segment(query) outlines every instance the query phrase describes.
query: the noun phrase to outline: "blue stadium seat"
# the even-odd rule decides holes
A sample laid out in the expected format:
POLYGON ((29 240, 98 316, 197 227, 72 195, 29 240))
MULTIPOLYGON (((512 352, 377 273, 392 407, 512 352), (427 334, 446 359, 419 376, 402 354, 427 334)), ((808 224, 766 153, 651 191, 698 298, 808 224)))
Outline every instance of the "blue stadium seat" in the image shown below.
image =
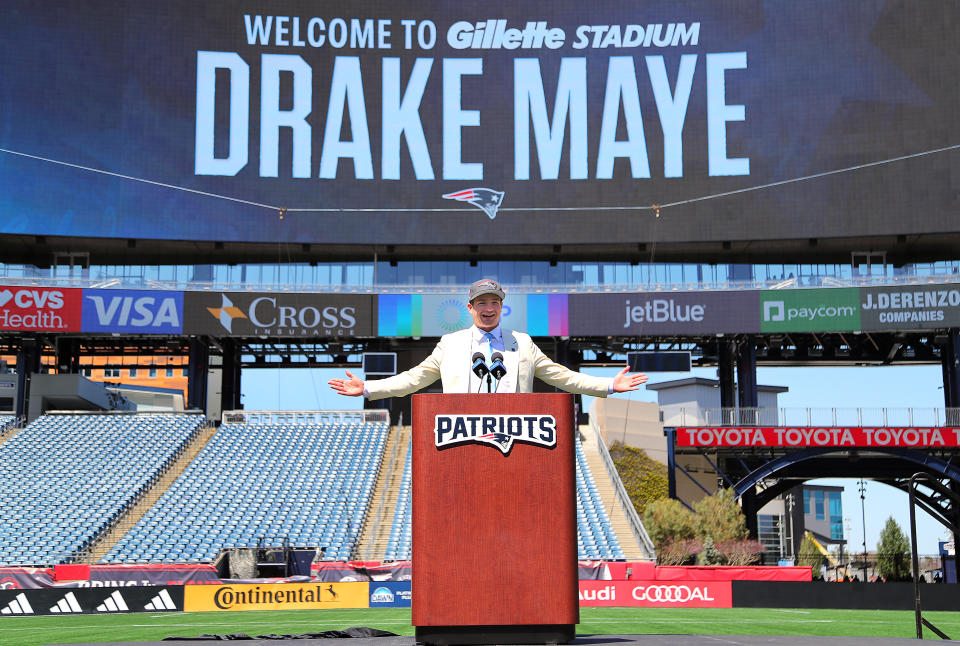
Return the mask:
POLYGON ((386 423, 342 424, 238 424, 224 424, 197 457, 152 509, 126 534, 102 562, 110 562, 140 539, 145 557, 158 562, 211 561, 222 547, 255 547, 259 538, 290 537, 292 544, 327 548, 326 558, 350 559, 360 533, 388 431, 386 423), (198 531, 203 531, 203 541, 198 540, 198 531))
POLYGON ((4 522, 0 525, 0 564, 51 565, 66 562, 115 520, 149 487, 201 427, 203 416, 195 414, 89 414, 67 415, 51 414, 41 416, 0 446, 0 480, 19 483, 6 494, 2 502, 4 522))

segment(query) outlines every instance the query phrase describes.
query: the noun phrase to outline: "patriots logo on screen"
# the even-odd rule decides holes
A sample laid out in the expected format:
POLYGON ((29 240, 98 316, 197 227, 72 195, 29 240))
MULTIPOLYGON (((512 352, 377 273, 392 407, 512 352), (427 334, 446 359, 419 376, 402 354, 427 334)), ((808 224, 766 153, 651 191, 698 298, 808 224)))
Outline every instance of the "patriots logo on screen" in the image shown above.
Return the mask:
POLYGON ((487 188, 471 188, 456 192, 445 194, 441 197, 448 199, 467 202, 476 206, 485 212, 491 220, 496 217, 498 209, 502 203, 505 193, 487 188))
POLYGON ((435 415, 435 445, 439 448, 466 443, 480 443, 492 445, 498 449, 505 455, 509 454, 515 442, 527 443, 549 448, 556 446, 556 419, 550 415, 476 415, 435 415))

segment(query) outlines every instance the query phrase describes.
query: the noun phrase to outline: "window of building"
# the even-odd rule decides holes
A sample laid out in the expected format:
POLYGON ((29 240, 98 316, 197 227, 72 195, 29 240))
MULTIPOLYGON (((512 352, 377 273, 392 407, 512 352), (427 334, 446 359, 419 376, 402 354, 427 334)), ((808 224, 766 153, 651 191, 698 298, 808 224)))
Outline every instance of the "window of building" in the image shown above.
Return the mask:
POLYGON ((88 378, 92 376, 92 369, 88 367, 86 367, 81 369, 81 374, 86 377, 88 377, 88 378))
POLYGON ((764 547, 765 552, 779 556, 784 556, 783 550, 781 529, 782 517, 779 515, 770 515, 762 514, 757 516, 758 522, 758 536, 759 540, 764 547))
POLYGON ((811 491, 804 489, 803 492, 803 503, 804 511, 803 509, 805 515, 809 515, 811 513, 810 506, 810 499, 811 491))
POLYGON ((815 510, 815 518, 818 520, 824 520, 825 518, 824 491, 819 490, 814 492, 815 510))
POLYGON ((843 524, 842 519, 831 519, 830 531, 832 540, 843 540, 843 524))
POLYGON ((835 540, 843 540, 842 500, 840 491, 832 491, 828 493, 829 501, 829 509, 831 528, 831 538, 835 540))
POLYGON ((165 372, 166 377, 171 379, 174 375, 174 369, 172 368, 167 368, 165 372))
POLYGON ((136 378, 137 376, 137 369, 135 368, 130 368, 128 371, 128 376, 131 378, 136 378))
POLYGON ((105 378, 120 378, 120 368, 104 368, 103 374, 105 378))
POLYGON ((155 368, 150 368, 149 371, 149 377, 152 378, 156 378, 157 376, 157 369, 155 368))

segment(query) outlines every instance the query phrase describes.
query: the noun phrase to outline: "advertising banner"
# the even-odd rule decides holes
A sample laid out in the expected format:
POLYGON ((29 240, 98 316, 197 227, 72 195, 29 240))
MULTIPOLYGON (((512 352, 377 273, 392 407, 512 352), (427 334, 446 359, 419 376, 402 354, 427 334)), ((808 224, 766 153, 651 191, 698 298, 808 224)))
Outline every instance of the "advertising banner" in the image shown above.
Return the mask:
POLYGON ((579 598, 581 607, 599 606, 618 607, 686 607, 709 608, 732 608, 732 589, 730 581, 600 581, 580 580, 579 585, 579 598))
POLYGON ((862 329, 872 331, 895 330, 912 330, 938 328, 960 327, 960 285, 952 284, 943 285, 925 285, 894 287, 872 287, 860 289, 860 306, 862 329))
POLYGON ((163 587, 85 588, 58 588, 15 590, 0 589, 0 616, 62 615, 67 614, 112 614, 134 612, 174 612, 184 610, 184 589, 180 586, 163 587))
POLYGON ((800 4, 696 0, 635 4, 560 0, 545 5, 497 0, 478 5, 447 1, 418 3, 276 0, 262 5, 228 2, 109 0, 69 3, 6 0, 0 93, 6 127, 0 135, 0 234, 343 245, 511 245, 522 255, 524 245, 680 243, 876 236, 957 231, 952 182, 960 163, 957 153, 918 155, 958 140, 956 69, 949 63, 954 31, 921 27, 960 24, 958 3, 809 0, 800 4), (658 219, 650 205, 678 203, 658 219), (828 172, 868 164, 856 172, 828 172), (693 198, 723 195, 704 204, 693 198))
POLYGON ((267 292, 185 292, 184 297, 184 334, 207 334, 217 336, 267 336, 281 338, 341 337, 375 336, 375 297, 363 295, 267 292))
POLYGON ((681 447, 907 447, 913 448, 960 447, 960 428, 944 427, 742 427, 681 427, 676 429, 676 446, 681 447))
POLYGON ((365 608, 369 606, 369 581, 357 582, 344 582, 259 584, 203 585, 185 586, 185 611, 228 611, 341 608, 365 608))
POLYGON ((861 324, 859 304, 859 290, 855 288, 827 288, 823 289, 802 289, 766 290, 761 292, 762 311, 760 327, 762 332, 806 332, 857 331, 862 329, 861 324))
POLYGON ((0 330, 20 331, 67 332, 79 332, 81 329, 82 289, 5 286, 0 286, 0 330))
POLYGON ((183 292, 128 290, 83 289, 82 332, 150 334, 183 334, 183 292))
POLYGON ((54 586, 53 570, 44 568, 10 567, 0 567, 0 590, 13 590, 22 589, 45 588, 54 586))
MULTIPOLYGON (((381 337, 437 337, 471 326, 473 322, 465 294, 384 294, 378 296, 378 332, 381 337)), ((507 328, 527 333, 533 336, 563 336, 568 334, 568 294, 509 294, 502 305, 501 324, 507 328)))
POLYGON ((412 594, 410 581, 402 582, 378 582, 374 581, 369 583, 369 607, 411 607, 412 594))
POLYGON ((759 291, 732 291, 728 292, 673 292, 594 294, 573 294, 569 296, 569 335, 644 335, 667 334, 740 333, 760 332, 757 317, 759 305, 759 291))

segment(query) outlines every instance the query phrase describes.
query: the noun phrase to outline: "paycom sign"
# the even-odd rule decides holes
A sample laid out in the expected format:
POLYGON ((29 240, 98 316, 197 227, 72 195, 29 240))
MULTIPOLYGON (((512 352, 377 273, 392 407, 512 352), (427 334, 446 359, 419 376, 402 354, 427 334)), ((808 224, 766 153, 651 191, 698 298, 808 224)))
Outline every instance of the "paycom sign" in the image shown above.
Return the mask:
POLYGON ((855 331, 861 329, 859 302, 859 290, 855 288, 839 288, 835 289, 775 290, 761 292, 761 332, 806 332, 855 331))

